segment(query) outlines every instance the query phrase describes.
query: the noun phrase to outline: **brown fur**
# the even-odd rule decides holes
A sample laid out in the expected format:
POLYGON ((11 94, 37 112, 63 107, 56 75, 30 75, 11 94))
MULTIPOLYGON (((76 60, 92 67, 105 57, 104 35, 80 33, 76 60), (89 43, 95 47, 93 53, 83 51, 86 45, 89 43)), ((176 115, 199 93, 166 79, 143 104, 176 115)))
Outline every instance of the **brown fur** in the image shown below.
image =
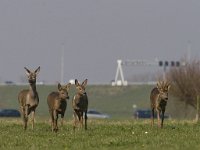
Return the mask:
POLYGON ((151 118, 152 122, 151 120, 152 127, 154 123, 154 111, 158 112, 157 113, 158 125, 158 127, 163 127, 164 116, 165 110, 167 104, 168 98, 168 93, 170 86, 171 85, 167 82, 162 81, 157 83, 157 87, 153 88, 152 92, 151 90, 150 99, 152 113, 151 118), (162 114, 162 121, 160 121, 160 114, 162 114))
POLYGON ((69 97, 68 92, 71 85, 71 83, 69 83, 65 86, 61 86, 59 82, 58 87, 58 91, 56 92, 52 92, 48 95, 47 99, 47 103, 49 108, 49 112, 51 117, 51 121, 52 131, 53 131, 57 132, 58 130, 57 119, 58 121, 58 115, 61 114, 61 125, 63 125, 63 121, 65 112, 67 105, 67 99, 69 99, 69 97))
POLYGON ((75 130, 77 123, 80 123, 82 129, 83 125, 83 115, 84 113, 85 125, 85 130, 87 130, 87 117, 88 103, 88 99, 87 95, 85 91, 85 88, 87 84, 87 79, 84 80, 82 84, 79 83, 77 79, 76 78, 75 83, 77 92, 73 99, 72 100, 72 107, 74 111, 74 124, 73 129, 75 130))
POLYGON ((36 77, 40 70, 40 67, 39 67, 33 72, 32 72, 25 67, 25 68, 29 83, 29 89, 22 90, 18 95, 18 99, 20 107, 21 114, 23 119, 23 124, 25 131, 27 128, 28 116, 31 112, 32 114, 32 130, 34 127, 35 112, 37 105, 38 107, 39 101, 39 97, 36 88, 36 77))

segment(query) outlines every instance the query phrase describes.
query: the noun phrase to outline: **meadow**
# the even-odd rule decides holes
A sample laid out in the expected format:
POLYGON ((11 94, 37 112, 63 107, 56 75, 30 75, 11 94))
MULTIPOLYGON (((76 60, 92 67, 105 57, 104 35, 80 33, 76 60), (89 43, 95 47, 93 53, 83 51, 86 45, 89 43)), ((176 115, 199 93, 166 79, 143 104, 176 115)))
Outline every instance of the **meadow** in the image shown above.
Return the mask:
POLYGON ((112 149, 121 150, 121 149, 128 150, 136 149, 137 150, 141 149, 148 150, 154 149, 165 150, 185 150, 189 149, 196 150, 200 149, 200 125, 194 122, 190 121, 182 121, 166 120, 165 125, 163 129, 158 129, 156 126, 152 128, 149 120, 91 120, 88 121, 88 129, 87 131, 79 129, 74 132, 72 128, 72 121, 65 122, 63 127, 56 133, 51 133, 50 126, 47 120, 37 121, 35 129, 33 130, 29 127, 26 132, 22 128, 21 121, 17 119, 13 119, 0 119, 0 149, 27 149, 31 150, 42 149, 63 149, 67 150, 80 149, 96 150, 94 149, 109 150, 114 150, 112 149))
MULTIPOLYGON (((74 132, 72 128, 72 118, 71 99, 75 93, 75 88, 73 85, 70 90, 70 100, 69 98, 65 119, 64 126, 60 128, 60 123, 58 133, 52 133, 49 120, 49 116, 46 98, 51 91, 57 90, 57 85, 39 85, 37 88, 40 99, 40 103, 36 111, 36 121, 35 128, 33 131, 29 123, 27 131, 24 131, 22 127, 22 122, 21 118, 0 118, 0 149, 56 149, 121 149, 162 149, 170 149, 174 150, 185 149, 200 149, 200 124, 193 121, 195 114, 193 113, 187 120, 183 120, 184 112, 184 107, 181 107, 182 104, 174 101, 174 97, 170 95, 167 107, 167 113, 171 115, 173 119, 166 119, 164 122, 164 129, 158 129, 156 125, 152 128, 149 119, 143 120, 139 120, 133 119, 133 104, 137 105, 138 108, 149 108, 149 94, 153 86, 151 85, 133 85, 125 87, 114 87, 107 85, 103 85, 99 86, 95 85, 88 85, 86 89, 89 99, 89 108, 96 109, 109 114, 112 118, 105 120, 88 120, 88 129, 87 131, 79 129, 74 132)), ((18 109, 19 107, 17 99, 17 95, 21 89, 28 88, 28 86, 18 86, 16 85, 6 86, 1 85, 0 88, 0 108, 11 108, 18 109)))

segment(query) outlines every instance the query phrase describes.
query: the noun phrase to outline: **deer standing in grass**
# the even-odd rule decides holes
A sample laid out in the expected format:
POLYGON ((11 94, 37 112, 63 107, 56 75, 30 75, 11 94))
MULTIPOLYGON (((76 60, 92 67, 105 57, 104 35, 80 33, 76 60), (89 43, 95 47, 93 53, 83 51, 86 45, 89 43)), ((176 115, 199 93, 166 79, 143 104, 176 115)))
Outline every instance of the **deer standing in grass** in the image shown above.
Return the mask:
POLYGON ((26 131, 27 128, 28 116, 31 112, 32 116, 32 129, 34 129, 35 112, 37 105, 38 107, 39 101, 39 97, 36 88, 36 78, 40 70, 40 67, 39 67, 34 71, 33 72, 28 69, 25 66, 26 74, 28 78, 29 85, 29 89, 25 89, 21 91, 18 95, 18 99, 20 107, 21 114, 23 119, 23 126, 26 131))
POLYGON ((153 90, 152 90, 150 95, 151 111, 152 111, 151 118, 151 123, 153 127, 154 123, 154 109, 157 113, 158 127, 163 128, 164 115, 166 106, 167 105, 168 97, 168 93, 170 86, 171 85, 167 82, 163 81, 160 81, 157 83, 157 87, 153 88, 153 90), (162 119, 160 122, 160 113, 161 115, 161 119, 162 119))
POLYGON ((63 125, 63 121, 65 112, 67 105, 67 99, 69 99, 69 97, 68 92, 71 85, 71 83, 66 84, 68 85, 63 86, 62 87, 60 83, 58 83, 58 91, 56 92, 52 92, 48 95, 47 99, 47 103, 49 108, 49 111, 51 118, 52 133, 53 131, 57 132, 58 131, 58 127, 57 123, 58 119, 58 115, 61 114, 61 125, 63 125))
POLYGON ((76 94, 73 98, 72 101, 72 106, 74 113, 73 112, 74 118, 74 124, 73 126, 74 132, 77 124, 78 123, 80 123, 82 129, 83 125, 83 118, 85 121, 85 130, 87 130, 87 117, 88 103, 88 99, 85 89, 88 80, 86 78, 82 83, 82 84, 79 83, 77 79, 75 79, 75 84, 77 93, 76 94), (83 116, 84 114, 84 118, 83 116))

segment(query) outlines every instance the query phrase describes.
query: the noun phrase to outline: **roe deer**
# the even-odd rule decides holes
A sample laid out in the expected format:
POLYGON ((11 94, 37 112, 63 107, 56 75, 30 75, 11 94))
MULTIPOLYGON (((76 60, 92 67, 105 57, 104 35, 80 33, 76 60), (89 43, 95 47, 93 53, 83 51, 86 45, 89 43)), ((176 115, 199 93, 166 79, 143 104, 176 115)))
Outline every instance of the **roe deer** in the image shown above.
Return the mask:
POLYGON ((36 88, 36 78, 40 70, 40 65, 35 71, 31 71, 25 67, 23 68, 27 71, 26 72, 28 79, 29 85, 29 89, 25 89, 21 91, 18 95, 18 99, 20 107, 21 114, 23 119, 23 126, 26 131, 27 128, 28 116, 31 112, 32 114, 32 130, 34 127, 35 112, 37 105, 38 107, 39 101, 39 97, 36 88))
POLYGON ((63 121, 65 112, 67 105, 67 99, 69 99, 69 97, 68 92, 71 85, 71 83, 66 84, 68 85, 63 86, 62 87, 60 83, 58 83, 58 91, 56 92, 52 92, 48 95, 47 99, 47 103, 49 108, 49 112, 51 117, 51 123, 52 131, 58 132, 56 131, 58 131, 58 127, 57 123, 58 119, 58 115, 61 114, 61 125, 63 125, 63 121))
POLYGON ((154 111, 155 109, 157 113, 158 127, 163 127, 163 123, 164 119, 165 108, 167 104, 168 98, 168 93, 170 86, 171 85, 167 82, 161 81, 160 83, 160 80, 157 84, 157 87, 153 88, 153 90, 152 90, 150 95, 151 111, 152 111, 151 118, 151 123, 153 127, 154 123, 154 111), (162 114, 161 118, 162 120, 161 122, 160 119, 160 114, 162 114))
POLYGON ((74 113, 73 112, 74 118, 74 124, 73 126, 74 132, 77 124, 78 123, 80 123, 82 129, 83 125, 83 115, 84 113, 85 126, 85 130, 87 130, 87 117, 88 103, 88 99, 87 95, 85 91, 85 86, 86 88, 87 82, 89 80, 85 79, 82 83, 82 84, 79 83, 77 79, 75 79, 75 84, 77 92, 75 96, 73 97, 72 102, 72 106, 74 113))

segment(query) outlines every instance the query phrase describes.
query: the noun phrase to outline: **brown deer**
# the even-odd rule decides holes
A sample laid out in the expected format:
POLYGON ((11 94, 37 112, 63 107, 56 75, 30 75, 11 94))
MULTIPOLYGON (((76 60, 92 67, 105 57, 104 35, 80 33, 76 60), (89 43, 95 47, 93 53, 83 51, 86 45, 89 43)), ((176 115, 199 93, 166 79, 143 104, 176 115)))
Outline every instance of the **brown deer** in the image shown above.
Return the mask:
POLYGON ((24 67, 26 71, 26 74, 28 78, 29 85, 29 89, 25 89, 21 91, 18 95, 18 99, 20 107, 21 114, 23 119, 23 126, 26 131, 27 128, 28 116, 31 112, 32 114, 32 129, 34 129, 35 112, 37 105, 38 107, 39 101, 39 97, 36 88, 36 78, 40 70, 40 65, 35 71, 31 71, 25 67, 24 67))
POLYGON ((58 116, 60 113, 61 117, 61 125, 63 125, 63 121, 65 112, 67 105, 67 99, 69 99, 69 97, 68 92, 71 85, 71 83, 66 84, 68 85, 63 86, 62 87, 60 83, 58 83, 58 91, 56 92, 52 92, 48 95, 47 99, 47 103, 49 108, 49 112, 51 117, 51 121, 52 133, 53 131, 57 132, 58 130, 58 124, 57 126, 58 116))
POLYGON ((151 111, 152 111, 151 118, 151 123, 153 127, 154 123, 154 110, 156 110, 157 114, 158 123, 158 127, 164 128, 163 127, 164 116, 166 105, 167 105, 168 97, 168 93, 170 86, 171 85, 167 82, 163 81, 159 81, 157 84, 157 87, 153 88, 153 90, 152 90, 150 95, 151 111), (160 122, 160 114, 162 119, 160 122))
POLYGON ((82 84, 79 83, 77 79, 75 79, 75 84, 77 93, 76 94, 73 98, 72 101, 72 106, 74 113, 73 112, 74 118, 74 124, 73 126, 74 132, 77 124, 78 122, 81 126, 82 129, 83 125, 83 119, 86 121, 85 122, 85 130, 87 130, 87 117, 88 103, 88 99, 85 89, 88 80, 86 78, 82 83, 82 84), (83 117, 83 113, 84 114, 84 118, 83 117))

